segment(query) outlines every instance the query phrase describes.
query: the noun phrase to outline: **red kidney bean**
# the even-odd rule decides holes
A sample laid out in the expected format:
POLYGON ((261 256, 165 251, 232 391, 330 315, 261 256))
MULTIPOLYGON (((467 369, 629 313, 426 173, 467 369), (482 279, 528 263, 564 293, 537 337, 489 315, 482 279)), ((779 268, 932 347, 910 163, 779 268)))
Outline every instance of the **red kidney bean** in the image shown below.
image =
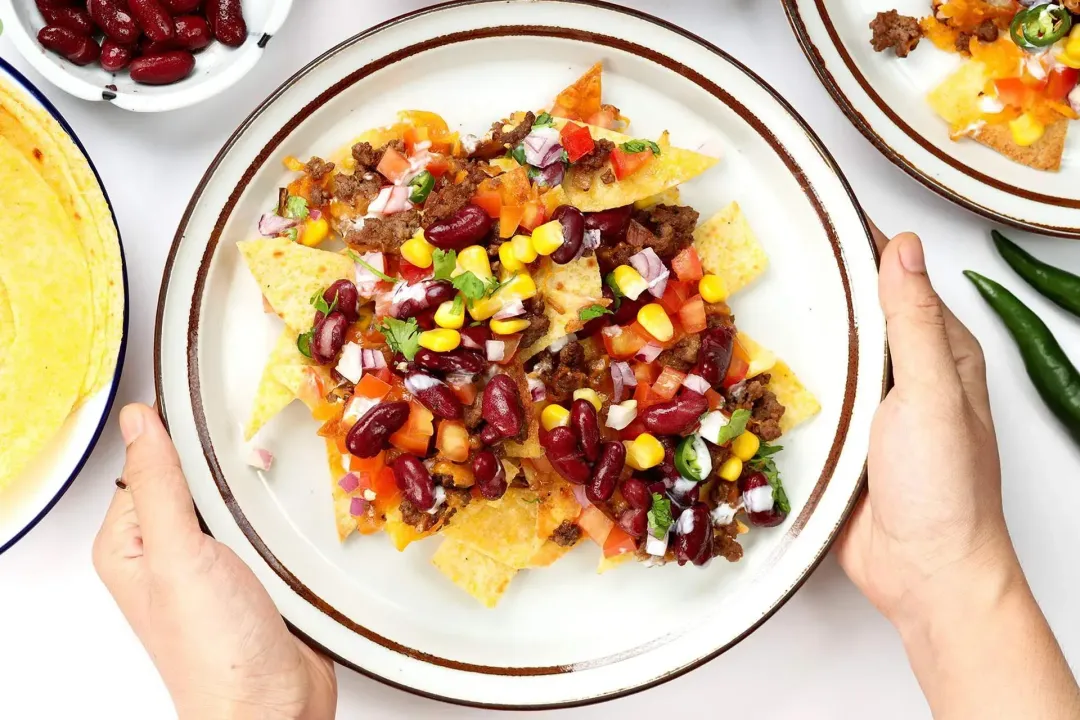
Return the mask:
POLYGON ((423 405, 437 417, 452 420, 460 419, 463 414, 463 409, 460 401, 446 383, 425 373, 415 372, 408 375, 405 379, 405 386, 417 399, 423 405))
POLYGON ((204 18, 198 15, 182 15, 175 18, 175 42, 178 47, 194 52, 204 49, 212 42, 213 36, 208 23, 204 18))
POLYGON ((314 333, 310 342, 310 348, 313 360, 322 365, 329 365, 334 363, 345 342, 345 335, 348 323, 343 313, 335 311, 314 326, 314 333))
POLYGON ((449 280, 426 280, 416 284, 422 289, 422 293, 418 291, 410 291, 417 296, 411 297, 391 305, 391 315, 398 319, 405 319, 416 316, 428 310, 435 311, 442 302, 452 301, 458 292, 449 280))
POLYGON ((678 444, 674 438, 661 435, 658 439, 666 451, 662 462, 649 474, 652 476, 662 478, 668 490, 680 476, 680 475, 674 463, 674 455, 678 444))
POLYGON ((770 508, 751 511, 750 507, 746 504, 745 493, 757 488, 770 486, 764 473, 754 472, 739 479, 739 489, 744 495, 744 506, 748 519, 752 525, 764 527, 773 527, 782 523, 788 514, 782 511, 774 499, 770 508))
POLYGON ((482 450, 474 457, 472 467, 477 486, 482 496, 490 500, 497 500, 504 495, 508 487, 505 469, 501 461, 489 450, 482 450))
POLYGON ((671 487, 672 483, 666 481, 660 480, 648 483, 647 488, 651 497, 652 494, 665 495, 671 487))
POLYGON ((170 14, 159 0, 127 0, 130 10, 136 21, 146 35, 152 39, 161 42, 173 39, 175 35, 174 23, 170 14))
POLYGON ((100 58, 100 63, 103 69, 110 72, 117 72, 125 68, 131 61, 134 55, 135 50, 133 46, 120 44, 107 38, 102 42, 100 58))
POLYGON ((563 205, 556 208, 550 219, 559 221, 562 227, 563 237, 563 244, 551 254, 552 261, 557 264, 566 264, 573 260, 580 250, 584 238, 585 222, 582 212, 573 206, 563 205))
POLYGON ((638 538, 644 537, 647 531, 648 525, 648 511, 638 508, 628 508, 619 516, 618 523, 620 527, 628 533, 631 537, 638 538))
POLYGON ((556 470, 561 475, 570 482, 581 485, 589 481, 592 471, 587 463, 583 460, 574 434, 567 426, 554 427, 551 431, 542 431, 540 435, 540 444, 545 449, 548 460, 556 470))
POLYGON ((419 458, 409 454, 402 454, 394 461, 393 468, 394 477, 397 485, 404 495, 417 509, 425 511, 435 507, 435 487, 434 482, 426 468, 419 458))
POLYGON ((708 506, 699 502, 684 510, 676 521, 675 528, 674 555, 680 566, 690 562, 698 566, 706 565, 712 556, 712 542, 713 536, 711 519, 708 506))
POLYGON ((702 377, 712 386, 718 386, 722 384, 727 375, 733 354, 735 334, 735 329, 729 325, 706 330, 702 335, 697 364, 692 372, 702 377))
MULTIPOLYGON (((333 283, 324 291, 322 298, 328 307, 333 307, 344 315, 347 321, 351 323, 359 319, 359 295, 356 286, 346 278, 333 283)), ((320 319, 318 312, 316 318, 320 319)))
POLYGON ((523 426, 524 416, 517 385, 513 379, 504 374, 499 374, 491 378, 484 390, 482 401, 482 417, 490 425, 495 427, 504 438, 519 436, 523 426))
POLYGON ((431 370, 448 373, 457 372, 472 374, 482 373, 487 367, 487 362, 484 356, 477 352, 460 348, 444 353, 438 353, 421 347, 417 352, 414 358, 414 362, 421 367, 431 370))
POLYGON ((467 204, 447 220, 432 224, 425 232, 425 237, 432 245, 445 250, 453 249, 459 250, 483 240, 488 234, 493 224, 493 220, 486 211, 474 204, 467 204))
POLYGON ((488 326, 483 325, 462 328, 459 332, 461 333, 463 347, 478 350, 485 350, 485 343, 492 338, 492 334, 488 326))
POLYGON ((635 477, 629 477, 623 484, 621 490, 623 497, 632 508, 648 511, 652 505, 652 497, 647 485, 642 479, 635 477))
POLYGON ((548 459, 554 469, 565 479, 574 484, 583 485, 589 481, 592 472, 588 464, 578 457, 570 456, 559 458, 553 458, 548 455, 548 459))
POLYGON ((490 445, 501 440, 503 436, 495 426, 488 424, 482 428, 479 434, 480 441, 485 445, 490 445))
POLYGON ((116 0, 87 0, 87 10, 94 23, 110 38, 122 44, 132 44, 138 40, 142 32, 135 20, 127 9, 116 0))
MULTIPOLYGON (((627 297, 623 297, 613 315, 602 315, 600 319, 607 318, 614 324, 621 325, 628 325, 636 321, 637 314, 640 308, 644 305, 644 301, 651 296, 647 294, 643 294, 638 300, 633 300, 627 297)), ((614 305, 614 295, 609 286, 605 282, 604 289, 604 296, 612 300, 614 305)))
POLYGON ((247 27, 242 13, 241 0, 207 0, 205 8, 206 15, 215 37, 224 44, 233 47, 238 47, 243 44, 247 36, 247 27))
POLYGON ((602 241, 620 242, 625 238, 633 210, 632 204, 623 207, 585 214, 584 220, 585 230, 600 230, 602 241))
POLYGON ((43 8, 40 2, 39 7, 48 25, 67 28, 80 35, 91 36, 96 30, 88 12, 84 8, 47 6, 43 8))
POLYGON ((588 400, 582 399, 572 401, 570 416, 570 426, 575 434, 587 460, 594 463, 600 455, 600 433, 599 424, 595 408, 588 400))
POLYGON ((682 434, 691 429, 703 413, 707 412, 709 405, 708 400, 702 395, 687 389, 671 400, 651 406, 642 413, 641 418, 647 430, 652 433, 660 435, 677 435, 682 434))
POLYGON ((81 35, 65 27, 47 26, 38 31, 38 41, 43 47, 60 55, 76 65, 87 65, 97 60, 100 55, 100 48, 93 39, 85 35, 81 35))
POLYGON ((139 40, 138 47, 138 56, 156 55, 168 52, 177 49, 174 40, 161 42, 150 39, 149 37, 144 36, 139 40))
POLYGON ((590 479, 586 488, 586 496, 593 503, 605 502, 612 497, 620 474, 625 466, 626 450, 622 442, 618 441, 612 441, 604 443, 601 456, 595 465, 590 479))
POLYGON ((202 4, 203 0, 161 0, 162 3, 171 14, 175 16, 196 12, 202 4))
POLYGON ((174 83, 187 77, 195 67, 195 58, 189 51, 177 50, 157 54, 145 55, 134 60, 130 66, 130 76, 136 83, 151 85, 162 85, 174 83))
POLYGON ((35 0, 37 8, 43 13, 49 10, 61 9, 63 8, 70 7, 72 3, 71 0, 35 0))
POLYGON ((346 447, 351 454, 359 458, 367 458, 374 457, 386 447, 390 436, 402 427, 409 417, 410 405, 405 400, 395 402, 383 402, 370 408, 350 429, 346 437, 346 447))

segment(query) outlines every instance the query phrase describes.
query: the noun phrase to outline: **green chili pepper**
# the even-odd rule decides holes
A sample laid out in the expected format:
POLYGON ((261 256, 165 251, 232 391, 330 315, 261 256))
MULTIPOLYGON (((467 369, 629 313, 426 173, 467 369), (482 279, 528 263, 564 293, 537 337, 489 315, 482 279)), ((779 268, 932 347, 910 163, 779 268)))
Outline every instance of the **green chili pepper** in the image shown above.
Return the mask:
POLYGON ((1015 43, 1019 34, 1025 42, 1016 42, 1022 47, 1048 47, 1067 35, 1072 25, 1071 13, 1062 6, 1047 4, 1030 8, 1017 14, 1014 18, 1010 27, 1010 32, 1015 43))
POLYGON ((699 482, 703 480, 711 470, 711 458, 703 441, 696 435, 690 435, 682 440, 677 447, 674 457, 675 466, 680 475, 690 481, 699 482), (708 463, 710 467, 703 467, 704 462, 708 463), (703 452, 705 457, 701 458, 703 452))
POLYGON ((435 180, 433 175, 429 172, 425 170, 419 174, 410 181, 409 186, 413 188, 409 198, 410 202, 414 204, 420 204, 424 202, 434 187, 435 180))
POLYGON ((997 283, 971 271, 965 271, 965 276, 969 278, 994 311, 1001 317, 1014 339, 1020 351, 1030 378, 1046 404, 1063 423, 1076 441, 1080 443, 1080 373, 1070 361, 1048 328, 1039 317, 1010 292, 997 283))
POLYGON ((1018 12, 1014 17, 1010 25, 1010 36, 1013 41, 1018 47, 1026 49, 1031 47, 1024 36, 1023 25, 1026 17, 1030 11, 1026 9, 1018 12))
POLYGON ((1044 263, 1027 252, 994 229, 991 236, 1000 254, 1021 277, 1039 292, 1067 311, 1080 317, 1080 277, 1071 273, 1044 263))

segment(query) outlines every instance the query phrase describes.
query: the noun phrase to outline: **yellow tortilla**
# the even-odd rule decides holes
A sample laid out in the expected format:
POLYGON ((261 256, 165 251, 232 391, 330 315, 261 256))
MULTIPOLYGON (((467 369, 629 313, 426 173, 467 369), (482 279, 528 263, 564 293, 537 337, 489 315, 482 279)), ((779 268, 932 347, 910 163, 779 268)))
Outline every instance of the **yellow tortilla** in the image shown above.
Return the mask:
MULTIPOLYGON (((619 181, 607 185, 596 176, 588 191, 582 191, 573 185, 572 178, 563 185, 571 203, 584 212, 592 212, 625 206, 661 193, 701 174, 717 163, 718 159, 695 152, 671 146, 666 131, 657 142, 662 152, 639 171, 619 181)), ((589 125, 590 132, 594 139, 606 139, 618 145, 636 139, 630 136, 607 129, 589 125)), ((556 118, 556 126, 561 129, 567 121, 556 118)), ((570 175, 577 171, 571 169, 570 175)))
POLYGON ((544 543, 544 539, 536 537, 538 499, 535 492, 511 487, 500 500, 489 502, 475 500, 456 513, 441 533, 446 537, 458 541, 511 568, 519 569, 527 567, 544 543))
POLYGON ((749 367, 746 374, 746 378, 752 378, 770 371, 775 365, 777 361, 776 355, 770 350, 762 346, 743 332, 738 332, 738 340, 749 356, 749 367))
POLYGON ((801 382, 786 363, 779 359, 770 370, 770 378, 769 389, 776 395, 777 399, 786 409, 780 421, 781 431, 785 434, 820 412, 821 406, 818 400, 801 382))
POLYGON ((523 349, 520 354, 522 362, 548 347, 553 342, 582 327, 578 312, 589 305, 598 304, 605 306, 610 302, 603 297, 601 276, 596 256, 587 256, 560 266, 545 259, 534 275, 539 295, 544 298, 546 315, 550 322, 548 332, 528 348, 523 349))
POLYGON ((733 202, 694 231, 694 245, 705 272, 720 276, 724 280, 729 294, 734 294, 748 285, 766 270, 768 263, 768 257, 738 204, 733 202))
POLYGON ((12 339, 3 349, 4 360, 0 364, 0 491, 14 480, 59 431, 83 394, 90 364, 94 331, 90 273, 82 246, 59 198, 15 145, 0 136, 0 193, 6 221, 0 225, 0 285, 3 289, 7 334, 12 339))
POLYGON ((445 539, 432 557, 432 563, 455 584, 464 590, 488 608, 494 608, 507 589, 517 570, 501 563, 465 544, 452 539, 445 539))
POLYGON ((345 255, 304 246, 285 238, 268 238, 237 242, 238 247, 267 302, 288 326, 301 333, 311 328, 314 316, 311 298, 316 293, 320 293, 336 280, 353 278, 355 274, 355 263, 345 255))
POLYGON ((335 522, 339 540, 343 542, 349 535, 357 530, 357 519, 350 514, 352 497, 339 486, 338 481, 346 472, 342 460, 342 456, 334 438, 324 438, 332 487, 332 499, 334 508, 335 522))
POLYGON ((307 367, 313 365, 313 361, 301 354, 297 347, 297 332, 286 327, 279 338, 264 368, 245 430, 245 440, 251 440, 258 431, 297 397, 297 393, 293 385, 294 379, 288 387, 277 380, 274 373, 292 367, 307 367))

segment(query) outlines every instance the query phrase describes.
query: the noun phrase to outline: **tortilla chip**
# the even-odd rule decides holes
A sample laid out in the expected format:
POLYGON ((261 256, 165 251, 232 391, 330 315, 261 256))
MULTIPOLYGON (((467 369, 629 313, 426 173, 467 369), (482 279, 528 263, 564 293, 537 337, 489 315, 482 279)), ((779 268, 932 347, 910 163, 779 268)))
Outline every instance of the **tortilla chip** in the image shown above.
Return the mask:
MULTIPOLYGON (((563 183, 572 204, 584 212, 592 212, 625 206, 661 193, 701 174, 717 163, 718 159, 695 152, 670 146, 666 131, 658 141, 662 152, 639 171, 619 181, 607 185, 596 176, 588 191, 583 191, 576 187, 572 181, 563 183)), ((589 125, 590 131, 594 139, 607 139, 619 145, 635 138, 611 130, 589 125)), ((561 129, 565 124, 566 120, 556 119, 556 126, 561 129)))
POLYGON ((385 530, 398 551, 403 551, 412 543, 434 534, 433 530, 423 534, 413 526, 404 522, 400 509, 400 505, 395 505, 387 510, 385 518, 385 530))
POLYGON ((431 559, 435 567, 453 582, 488 608, 494 608, 518 570, 507 566, 460 542, 450 539, 445 539, 431 559))
POLYGON ((743 332, 738 332, 738 341, 746 352, 749 359, 749 367, 746 375, 747 379, 755 377, 769 371, 775 366, 777 359, 776 354, 761 345, 743 332))
POLYGON ((279 368, 292 367, 307 367, 313 365, 313 361, 300 353, 297 347, 297 332, 286 327, 279 338, 266 363, 256 393, 248 423, 245 430, 245 440, 250 440, 266 423, 280 412, 298 396, 293 388, 284 385, 276 379, 275 373, 279 368))
POLYGON ((816 398, 800 381, 784 361, 778 360, 770 371, 771 378, 768 388, 775 394, 777 399, 786 409, 780 420, 780 427, 783 434, 788 432, 820 412, 821 408, 820 404, 816 398))
POLYGON ((537 514, 536 533, 537 537, 547 540, 564 521, 576 519, 581 512, 581 508, 569 484, 559 478, 554 484, 540 493, 540 501, 537 514))
POLYGON ((935 112, 948 123, 954 132, 961 130, 982 117, 982 113, 979 107, 979 97, 991 79, 986 67, 982 62, 970 61, 965 62, 952 74, 927 95, 927 101, 935 112))
MULTIPOLYGON (((539 440, 539 433, 540 429, 538 413, 534 403, 525 408, 527 420, 526 434, 523 441, 506 441, 503 446, 506 457, 511 458, 529 458, 541 456, 544 452, 539 440)), ((528 379, 520 362, 515 362, 507 368, 508 373, 514 380, 517 386, 520 397, 531 397, 531 392, 528 385, 528 379)), ((515 476, 520 471, 515 464, 513 467, 515 476)), ((511 482, 512 478, 507 477, 507 483, 511 482)), ((508 465, 506 460, 503 465, 508 465)))
POLYGON ((391 141, 403 139, 403 126, 399 125, 371 129, 354 138, 352 142, 333 153, 329 159, 338 168, 351 174, 355 170, 356 162, 351 153, 351 148, 358 143, 366 142, 376 149, 382 148, 391 141))
POLYGON ((342 455, 334 438, 324 438, 329 469, 332 482, 332 498, 334 509, 335 523, 339 540, 343 542, 349 535, 357 530, 358 526, 357 519, 351 515, 351 495, 344 491, 338 483, 338 479, 344 476, 346 472, 342 460, 342 455))
POLYGON ((598 62, 589 69, 574 83, 559 93, 552 109, 552 115, 573 120, 583 120, 591 117, 600 111, 601 107, 602 87, 602 63, 598 62))
POLYGON ((748 285, 765 271, 768 264, 768 257, 750 226, 746 217, 737 203, 734 202, 697 228, 694 233, 694 244, 705 272, 718 275, 724 280, 729 294, 733 294, 748 285))
POLYGON ((454 515, 442 532, 444 536, 462 543, 509 567, 518 569, 525 568, 543 545, 544 539, 535 537, 538 509, 537 495, 534 491, 512 488, 500 500, 489 502, 475 500, 454 515))
POLYGON ((578 545, 563 546, 551 541, 547 541, 530 561, 528 565, 530 569, 549 567, 578 545))
POLYGON ((635 209, 642 210, 647 210, 657 205, 662 204, 677 206, 681 205, 681 194, 678 187, 673 187, 659 194, 634 202, 635 209))
POLYGON ((1008 126, 1003 124, 988 124, 977 131, 974 136, 975 140, 998 152, 1011 160, 1038 170, 1055 171, 1060 169, 1065 147, 1066 137, 1070 121, 1063 117, 1059 120, 1047 126, 1044 135, 1031 146, 1021 146, 1016 143, 1008 126))
POLYGON ((268 303, 288 326, 298 331, 305 331, 311 327, 314 315, 311 298, 337 280, 354 278, 355 263, 345 255, 304 246, 285 238, 268 238, 249 241, 239 241, 237 245, 268 303))
POLYGON ((608 558, 603 556, 598 565, 597 574, 602 574, 617 567, 626 563, 634 558, 635 554, 631 552, 628 552, 608 558))
POLYGON ((581 328, 583 324, 578 315, 580 309, 596 303, 606 307, 610 301, 603 297, 602 282, 598 263, 594 255, 580 258, 564 265, 558 265, 546 260, 533 275, 538 291, 545 301, 545 313, 550 322, 547 334, 519 353, 522 363, 548 347, 553 342, 581 328))

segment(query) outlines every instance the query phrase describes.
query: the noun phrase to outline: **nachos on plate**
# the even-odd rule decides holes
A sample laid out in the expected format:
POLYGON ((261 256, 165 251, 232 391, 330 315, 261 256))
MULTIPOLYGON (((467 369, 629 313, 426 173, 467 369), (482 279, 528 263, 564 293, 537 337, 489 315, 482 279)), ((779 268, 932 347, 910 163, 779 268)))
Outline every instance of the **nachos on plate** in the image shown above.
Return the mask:
MULTIPOLYGON (((697 210, 679 204, 679 185, 712 168, 717 159, 673 146, 666 133, 655 140, 633 135, 619 109, 601 103, 602 72, 599 64, 559 95, 548 111, 518 112, 498 121, 484 137, 461 136, 433 112, 403 111, 395 124, 362 134, 348 150, 324 159, 285 161, 297 175, 258 224, 263 238, 238 244, 267 306, 286 326, 262 373, 247 430, 248 439, 294 398, 308 405, 326 445, 335 521, 340 539, 386 532, 399 550, 428 536, 442 536, 432 564, 483 604, 494 607, 518 572, 551 565, 587 538, 602 550, 601 572, 627 560, 705 565, 716 555, 735 562, 743 556, 738 537, 752 526, 776 526, 791 510, 776 463, 780 436, 819 411, 817 402, 782 361, 737 328, 726 299, 764 272, 768 260, 737 203, 701 223, 697 210)), ((273 455, 255 446, 248 462, 268 471, 273 455)))
POLYGON ((1060 168, 1070 121, 1080 118, 1080 93, 1076 90, 1080 75, 1080 27, 1073 24, 1080 15, 1080 3, 1075 0, 1036 3, 1011 0, 932 0, 931 14, 921 19, 901 15, 895 10, 879 13, 871 23, 873 49, 881 52, 892 48, 898 57, 906 57, 924 36, 940 49, 963 57, 964 63, 927 96, 931 107, 948 123, 953 140, 969 137, 1017 162, 1036 169, 1056 171, 1060 168))

